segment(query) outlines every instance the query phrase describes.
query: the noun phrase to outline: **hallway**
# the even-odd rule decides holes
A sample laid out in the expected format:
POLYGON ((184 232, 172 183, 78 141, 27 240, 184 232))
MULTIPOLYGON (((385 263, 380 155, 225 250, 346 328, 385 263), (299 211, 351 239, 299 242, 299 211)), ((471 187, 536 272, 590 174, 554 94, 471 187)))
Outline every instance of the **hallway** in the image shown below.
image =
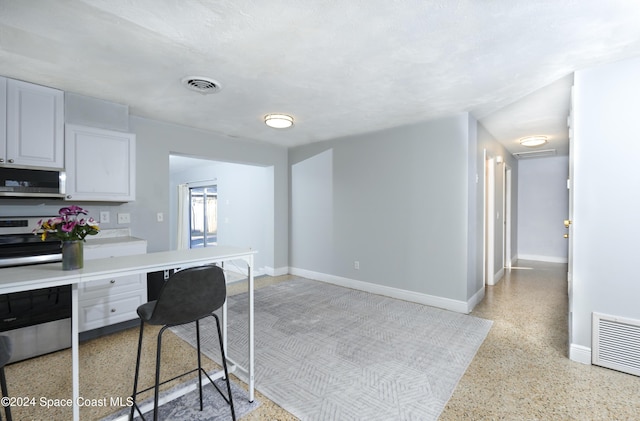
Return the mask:
POLYGON ((473 310, 472 315, 494 321, 491 331, 464 375, 442 414, 440 420, 477 419, 536 420, 636 420, 640 411, 640 378, 604 368, 574 362, 568 359, 566 264, 525 261, 518 261, 515 267, 507 272, 498 284, 487 288, 485 299, 473 310))

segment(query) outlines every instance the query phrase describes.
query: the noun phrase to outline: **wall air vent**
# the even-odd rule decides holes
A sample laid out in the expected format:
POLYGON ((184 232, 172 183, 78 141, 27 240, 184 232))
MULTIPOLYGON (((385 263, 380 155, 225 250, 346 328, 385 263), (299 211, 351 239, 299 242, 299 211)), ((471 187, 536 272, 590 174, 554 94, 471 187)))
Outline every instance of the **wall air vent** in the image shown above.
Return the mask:
POLYGON ((536 158, 552 156, 556 155, 556 149, 544 149, 546 150, 541 150, 521 152, 514 152, 512 155, 517 159, 523 159, 536 158))
POLYGON ((213 79, 207 77, 197 76, 185 76, 181 81, 184 86, 189 89, 202 94, 211 94, 216 93, 220 91, 221 87, 220 83, 213 79))
POLYGON ((592 364, 601 366, 638 376, 640 376, 640 320, 636 320, 602 314, 594 312, 592 316, 592 364))

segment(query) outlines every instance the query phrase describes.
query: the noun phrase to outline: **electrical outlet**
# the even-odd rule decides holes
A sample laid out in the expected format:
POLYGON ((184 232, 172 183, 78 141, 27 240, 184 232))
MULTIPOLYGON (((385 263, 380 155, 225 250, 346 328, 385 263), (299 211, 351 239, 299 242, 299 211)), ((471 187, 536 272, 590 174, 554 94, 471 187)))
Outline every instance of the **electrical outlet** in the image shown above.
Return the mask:
POLYGON ((110 221, 110 212, 108 211, 101 211, 100 214, 100 218, 99 222, 102 223, 109 223, 110 221))
POLYGON ((119 213, 118 212, 117 217, 118 224, 126 224, 130 223, 130 214, 128 213, 119 213))
POLYGON ((359 270, 360 268, 360 262, 358 261, 354 261, 354 269, 359 270))
POLYGON ((157 222, 163 222, 164 220, 164 216, 162 212, 158 212, 157 215, 157 222))

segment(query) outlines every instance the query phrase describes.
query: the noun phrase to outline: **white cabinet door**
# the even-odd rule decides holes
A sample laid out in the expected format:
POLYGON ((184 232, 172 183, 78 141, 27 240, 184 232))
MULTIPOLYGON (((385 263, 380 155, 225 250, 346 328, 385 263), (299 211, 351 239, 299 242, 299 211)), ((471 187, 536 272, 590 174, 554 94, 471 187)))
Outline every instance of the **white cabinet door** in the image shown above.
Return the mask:
POLYGON ((1 165, 16 166, 26 166, 63 169, 64 165, 64 91, 7 78, 6 128, 6 161, 1 165))
POLYGON ((108 201, 123 202, 135 200, 135 134, 67 124, 65 134, 66 190, 68 200, 99 201, 108 201))
POLYGON ((0 165, 5 164, 7 159, 6 152, 6 107, 7 91, 6 93, 7 85, 7 79, 0 76, 0 165))
POLYGON ((137 318, 137 308, 146 302, 146 292, 144 293, 137 293, 114 295, 107 297, 79 301, 79 331, 82 332, 111 325, 117 323, 133 320, 137 318))
MULTIPOLYGON (((80 284, 78 294, 79 331, 82 332, 138 318, 136 309, 147 301, 147 284, 146 275, 140 274, 116 277, 107 277, 90 282, 80 284)), ((86 260, 141 254, 146 253, 146 242, 117 242, 109 244, 91 245, 92 239, 85 243, 84 255, 86 260)))

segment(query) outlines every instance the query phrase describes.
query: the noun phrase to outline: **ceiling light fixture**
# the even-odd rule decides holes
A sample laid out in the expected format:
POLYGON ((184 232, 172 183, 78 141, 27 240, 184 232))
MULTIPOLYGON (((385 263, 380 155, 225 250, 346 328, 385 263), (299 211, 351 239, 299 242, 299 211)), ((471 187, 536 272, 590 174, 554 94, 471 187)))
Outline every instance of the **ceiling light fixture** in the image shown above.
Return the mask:
POLYGON ((264 121, 266 125, 273 128, 282 129, 289 128, 293 126, 293 117, 283 114, 269 114, 264 117, 264 121))
POLYGON ((523 146, 528 147, 537 147, 545 144, 549 141, 548 140, 547 136, 536 135, 534 136, 529 136, 519 139, 519 143, 523 146))

